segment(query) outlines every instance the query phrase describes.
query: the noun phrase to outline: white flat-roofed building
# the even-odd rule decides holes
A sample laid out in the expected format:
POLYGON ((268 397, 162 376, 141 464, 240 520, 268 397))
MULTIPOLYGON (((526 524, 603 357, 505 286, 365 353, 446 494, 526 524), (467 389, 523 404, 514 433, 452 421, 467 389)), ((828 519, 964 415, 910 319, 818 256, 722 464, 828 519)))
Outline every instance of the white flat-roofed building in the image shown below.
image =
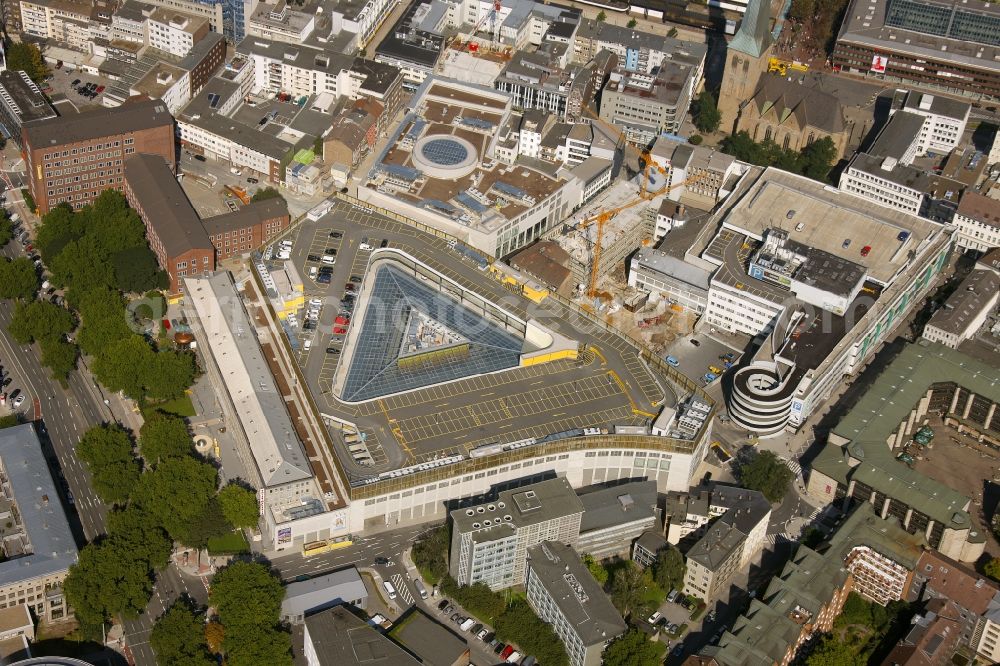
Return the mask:
POLYGON ((925 326, 922 337, 933 342, 937 342, 956 350, 960 344, 974 336, 996 310, 1000 293, 1000 276, 996 271, 988 269, 975 269, 967 276, 939 310, 935 312, 925 326))
POLYGON ((631 257, 628 278, 629 285, 651 293, 659 293, 665 298, 697 313, 703 313, 708 304, 710 271, 658 250, 642 249, 631 257))
POLYGON ((922 116, 925 120, 918 136, 917 155, 923 155, 932 152, 945 156, 958 146, 964 134, 971 110, 971 104, 940 95, 910 91, 897 91, 897 102, 903 110, 922 116))
POLYGON ((271 40, 296 44, 302 43, 312 32, 315 26, 315 16, 308 13, 291 9, 284 0, 278 0, 277 4, 273 5, 263 3, 259 4, 247 24, 247 37, 258 37, 271 40))
POLYGON ((237 453, 251 478, 245 479, 258 490, 263 513, 262 530, 265 544, 278 550, 328 538, 338 531, 346 531, 346 511, 329 513, 323 500, 304 448, 287 411, 284 399, 265 359, 257 335, 257 330, 247 313, 229 273, 223 271, 206 278, 188 278, 184 280, 185 308, 194 330, 209 375, 217 391, 227 423, 237 442, 237 453))
POLYGON ((689 250, 693 262, 714 266, 705 318, 711 326, 735 333, 772 336, 753 363, 736 371, 729 407, 733 419, 761 435, 774 435, 787 426, 796 427, 825 400, 841 379, 860 370, 899 322, 933 285, 934 278, 945 264, 953 230, 945 225, 894 210, 802 177, 773 169, 749 171, 689 250))
POLYGON ((207 18, 187 15, 160 7, 152 11, 148 19, 147 31, 148 37, 148 45, 179 57, 184 57, 190 52, 196 42, 205 36, 209 31, 209 23, 207 18))
POLYGON ((960 202, 953 221, 957 229, 956 244, 959 248, 981 252, 987 252, 993 248, 1000 247, 1000 200, 989 198, 976 192, 968 191, 963 196, 960 202))
POLYGON ((625 632, 628 627, 572 546, 546 540, 528 549, 528 574, 526 586, 527 600, 541 619, 550 625, 565 647, 571 666, 600 666, 604 649, 613 640, 625 632))

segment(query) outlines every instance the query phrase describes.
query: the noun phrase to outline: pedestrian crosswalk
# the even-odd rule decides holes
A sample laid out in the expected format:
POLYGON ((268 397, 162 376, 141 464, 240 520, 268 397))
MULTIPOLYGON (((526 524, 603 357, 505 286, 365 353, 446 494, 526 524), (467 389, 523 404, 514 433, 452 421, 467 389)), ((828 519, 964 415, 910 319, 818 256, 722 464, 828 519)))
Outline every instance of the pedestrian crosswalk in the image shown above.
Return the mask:
POLYGON ((401 601, 405 602, 406 607, 411 606, 415 603, 414 598, 401 574, 395 573, 392 577, 393 584, 401 601))
POLYGON ((782 460, 787 467, 797 476, 801 476, 802 469, 800 464, 795 460, 786 458, 782 458, 782 460))
POLYGON ((772 547, 779 543, 792 542, 799 540, 796 537, 788 533, 776 533, 767 534, 765 537, 765 545, 772 547))

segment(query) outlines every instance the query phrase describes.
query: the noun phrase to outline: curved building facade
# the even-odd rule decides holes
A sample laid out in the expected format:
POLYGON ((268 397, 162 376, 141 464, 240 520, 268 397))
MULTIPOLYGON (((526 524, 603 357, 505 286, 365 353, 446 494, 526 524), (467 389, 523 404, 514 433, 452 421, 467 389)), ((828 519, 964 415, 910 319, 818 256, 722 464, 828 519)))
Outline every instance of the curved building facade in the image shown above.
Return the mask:
POLYGON ((791 414, 792 398, 798 382, 791 380, 798 375, 793 370, 786 372, 783 377, 775 363, 755 361, 751 365, 741 368, 734 374, 731 394, 728 401, 729 413, 734 422, 761 437, 772 437, 780 433, 788 422, 791 414))

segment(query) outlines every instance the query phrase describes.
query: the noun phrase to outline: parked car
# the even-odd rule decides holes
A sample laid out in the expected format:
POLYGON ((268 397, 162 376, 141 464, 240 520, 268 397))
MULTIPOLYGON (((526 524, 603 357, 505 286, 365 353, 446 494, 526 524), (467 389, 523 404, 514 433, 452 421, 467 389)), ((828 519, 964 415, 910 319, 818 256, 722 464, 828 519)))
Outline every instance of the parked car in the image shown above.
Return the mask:
POLYGON ((476 633, 477 638, 482 642, 489 633, 487 629, 481 629, 480 631, 476 633))
POLYGON ((444 611, 447 607, 449 603, 447 599, 443 599, 438 605, 438 610, 440 611, 444 611))
POLYGON ((460 613, 455 612, 452 616, 451 614, 450 621, 455 622, 461 617, 460 613))
POLYGON ((393 561, 385 557, 375 557, 374 561, 375 565, 384 566, 393 566, 393 561))
POLYGON ((246 181, 250 184, 258 184, 260 180, 254 177, 248 177, 246 181))
POLYGON ((666 362, 671 366, 674 367, 678 367, 679 365, 679 360, 675 357, 671 355, 665 358, 666 362))
POLYGON ((96 88, 95 91, 98 94, 103 93, 106 88, 105 86, 101 85, 96 88))
POLYGON ((710 372, 708 373, 704 374, 703 379, 706 383, 710 383, 716 380, 719 376, 715 374, 710 372))
POLYGON ((498 643, 494 648, 494 653, 499 655, 508 647, 506 644, 502 643, 498 643))
POLYGON ((321 261, 321 257, 318 255, 312 254, 308 254, 307 259, 308 261, 319 262, 321 261))
POLYGON ((342 232, 336 231, 332 231, 329 235, 330 238, 339 239, 343 236, 342 232))
POLYGON ((499 654, 502 659, 505 660, 515 651, 513 645, 507 645, 499 654))
POLYGON ((646 621, 650 624, 654 624, 663 616, 659 611, 655 611, 646 621))
POLYGON ((333 327, 333 334, 338 335, 342 335, 346 334, 347 330, 346 328, 338 326, 333 327))
POLYGON ((339 354, 340 352, 339 348, 333 347, 327 347, 326 349, 326 353, 331 354, 339 354))
POLYGON ((194 159, 202 162, 206 162, 207 161, 205 157, 206 156, 196 154, 195 156, 194 154, 194 159))
POLYGON ((13 409, 16 409, 20 407, 23 403, 25 399, 25 398, 24 394, 20 395, 13 401, 12 405, 13 409))
POLYGON ((359 283, 363 282, 361 277, 356 275, 352 275, 350 278, 350 282, 355 283, 359 283))
POLYGON ((486 633, 486 635, 482 637, 482 641, 487 644, 492 644, 495 639, 495 632, 490 631, 486 633))

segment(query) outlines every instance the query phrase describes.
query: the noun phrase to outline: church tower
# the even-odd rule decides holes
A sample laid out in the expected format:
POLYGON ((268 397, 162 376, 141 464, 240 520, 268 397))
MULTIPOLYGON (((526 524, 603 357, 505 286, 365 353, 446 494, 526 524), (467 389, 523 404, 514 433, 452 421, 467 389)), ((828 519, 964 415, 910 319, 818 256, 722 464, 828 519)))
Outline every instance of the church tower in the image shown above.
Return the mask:
POLYGON ((721 129, 728 132, 733 131, 741 104, 752 97, 756 91, 761 76, 767 69, 772 47, 770 12, 770 0, 749 0, 746 12, 738 30, 728 46, 718 105, 721 115, 721 129))

